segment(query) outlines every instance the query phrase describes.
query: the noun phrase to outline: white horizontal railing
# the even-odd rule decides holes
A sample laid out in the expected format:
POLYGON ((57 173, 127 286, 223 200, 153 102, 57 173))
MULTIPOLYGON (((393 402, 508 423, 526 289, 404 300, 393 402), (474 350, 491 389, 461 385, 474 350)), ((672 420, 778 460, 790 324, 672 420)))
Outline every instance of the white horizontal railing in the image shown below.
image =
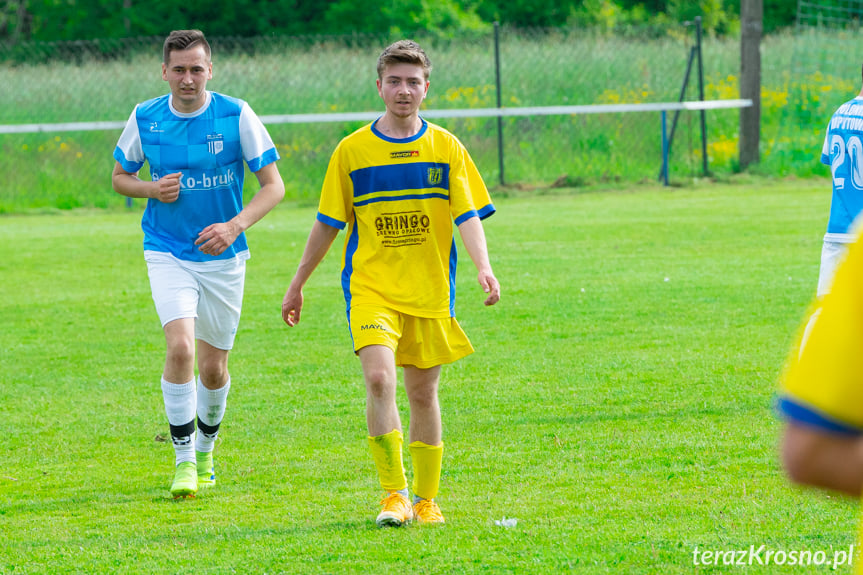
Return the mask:
MULTIPOLYGON (((421 116, 429 119, 444 118, 462 118, 597 114, 641 112, 693 111, 751 107, 753 101, 746 99, 718 100, 631 104, 574 105, 564 106, 486 108, 425 110, 421 111, 421 116)), ((41 123, 0 125, 0 134, 113 130, 122 130, 127 121, 98 121, 93 122, 41 123)), ((379 117, 383 112, 371 112, 273 115, 260 116, 261 121, 267 125, 284 124, 371 121, 379 117)))

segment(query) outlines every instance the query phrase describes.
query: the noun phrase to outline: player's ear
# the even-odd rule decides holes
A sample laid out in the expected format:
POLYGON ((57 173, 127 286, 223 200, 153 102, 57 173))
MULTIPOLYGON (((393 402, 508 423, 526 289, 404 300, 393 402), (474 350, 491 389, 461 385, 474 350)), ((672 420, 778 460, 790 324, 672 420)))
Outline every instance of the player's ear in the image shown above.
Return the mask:
POLYGON ((165 82, 166 81, 168 80, 167 75, 167 64, 163 63, 162 64, 162 78, 165 82))

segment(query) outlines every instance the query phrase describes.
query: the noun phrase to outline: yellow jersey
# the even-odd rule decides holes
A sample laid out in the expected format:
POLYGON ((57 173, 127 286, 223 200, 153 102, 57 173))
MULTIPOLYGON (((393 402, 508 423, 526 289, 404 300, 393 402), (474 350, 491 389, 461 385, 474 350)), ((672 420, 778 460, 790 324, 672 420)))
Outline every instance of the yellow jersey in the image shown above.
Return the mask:
POLYGON ((404 139, 389 138, 377 130, 373 122, 341 140, 331 158, 323 185, 317 217, 321 222, 339 229, 347 228, 342 264, 341 281, 348 311, 354 306, 370 305, 387 307, 408 315, 430 318, 454 317, 457 255, 453 224, 458 225, 472 217, 486 218, 495 212, 487 189, 471 157, 457 138, 445 129, 422 120, 422 127, 415 136, 404 139))
POLYGON ((859 240, 851 245, 844 262, 838 267, 830 292, 818 304, 815 318, 807 333, 802 333, 789 359, 782 379, 778 407, 783 416, 798 423, 814 426, 828 432, 852 434, 863 434, 863 290, 863 245, 859 240))

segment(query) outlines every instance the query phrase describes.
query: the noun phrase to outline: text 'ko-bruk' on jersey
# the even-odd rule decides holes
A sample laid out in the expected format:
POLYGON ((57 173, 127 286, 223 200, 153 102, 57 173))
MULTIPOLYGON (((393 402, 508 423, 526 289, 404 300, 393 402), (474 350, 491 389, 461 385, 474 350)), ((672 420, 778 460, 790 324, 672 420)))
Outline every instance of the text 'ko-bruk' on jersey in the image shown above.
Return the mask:
POLYGON ((171 95, 165 95, 139 104, 132 113, 114 152, 114 157, 127 172, 136 173, 148 162, 152 180, 156 181, 165 175, 182 172, 180 197, 174 203, 164 203, 154 199, 148 200, 142 223, 145 251, 167 252, 183 261, 200 262, 249 257, 245 235, 241 234, 225 252, 218 256, 203 254, 194 243, 201 230, 214 223, 227 222, 243 209, 244 160, 253 173, 280 158, 266 128, 245 101, 209 91, 207 102, 199 111, 188 114, 177 112, 171 104, 171 95))

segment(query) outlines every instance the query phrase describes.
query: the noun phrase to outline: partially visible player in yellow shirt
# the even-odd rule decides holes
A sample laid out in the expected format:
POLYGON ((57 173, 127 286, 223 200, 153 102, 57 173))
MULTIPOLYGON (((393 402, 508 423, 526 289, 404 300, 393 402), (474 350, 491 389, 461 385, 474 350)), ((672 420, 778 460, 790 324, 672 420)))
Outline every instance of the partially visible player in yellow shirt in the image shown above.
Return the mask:
POLYGON ((486 294, 485 305, 493 305, 500 300, 500 287, 491 267, 481 220, 495 213, 486 187, 469 154, 455 136, 420 117, 419 109, 428 92, 431 64, 425 52, 414 41, 402 40, 386 48, 377 61, 377 88, 387 110, 380 118, 343 139, 332 155, 323 186, 318 214, 296 273, 284 297, 281 316, 290 327, 299 323, 303 304, 302 289, 341 229, 347 228, 341 278, 354 350, 361 361, 367 393, 366 416, 371 450, 384 494, 376 521, 379 526, 401 526, 415 519, 422 524, 442 524, 445 520, 435 499, 439 488, 443 447, 438 390, 441 367, 473 352, 473 348, 455 318, 455 279, 457 256, 452 223, 456 223, 464 245, 477 270, 478 283, 486 294), (413 470, 411 499, 403 464, 403 435, 396 401, 397 365, 403 368, 405 389, 410 406, 409 445, 413 470))
MULTIPOLYGON (((836 271, 830 291, 815 304, 811 320, 790 357, 781 384, 778 407, 787 422, 783 433, 782 458, 784 466, 792 481, 860 497, 863 486, 863 244, 859 238, 850 248, 845 259, 836 271)), ((857 573, 863 573, 858 562, 857 573)))

